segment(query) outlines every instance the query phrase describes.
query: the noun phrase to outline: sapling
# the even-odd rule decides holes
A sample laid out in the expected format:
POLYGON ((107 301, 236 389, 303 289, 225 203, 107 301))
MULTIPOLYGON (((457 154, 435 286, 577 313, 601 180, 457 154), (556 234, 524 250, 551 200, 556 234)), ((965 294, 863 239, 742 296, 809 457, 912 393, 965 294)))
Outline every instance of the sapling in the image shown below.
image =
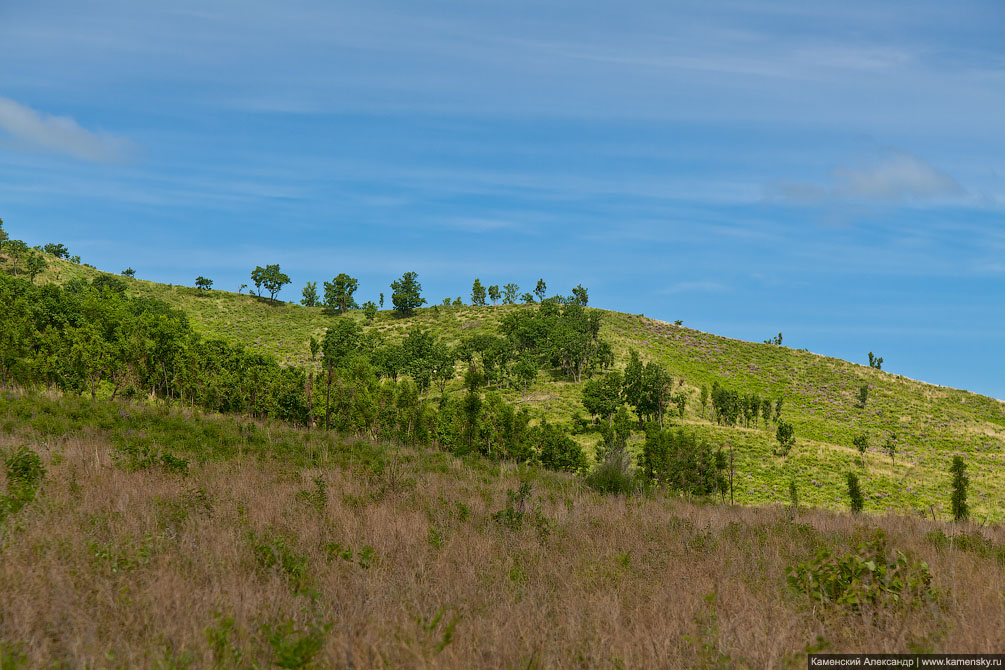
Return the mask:
POLYGON ((952 481, 952 490, 951 503, 954 520, 959 521, 966 520, 969 516, 969 508, 967 502, 967 491, 969 483, 969 479, 966 474, 966 466, 961 456, 954 456, 950 470, 953 476, 952 481))
POLYGON ((863 496, 860 486, 858 477, 855 473, 849 472, 846 475, 847 486, 850 504, 850 508, 853 513, 858 513, 862 511, 864 505, 863 496))

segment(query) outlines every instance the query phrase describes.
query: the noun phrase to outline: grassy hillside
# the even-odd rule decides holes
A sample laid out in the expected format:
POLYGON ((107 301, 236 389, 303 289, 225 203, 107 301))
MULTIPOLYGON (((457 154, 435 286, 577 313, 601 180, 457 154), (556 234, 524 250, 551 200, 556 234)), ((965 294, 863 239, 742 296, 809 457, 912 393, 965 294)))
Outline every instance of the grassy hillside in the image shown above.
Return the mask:
POLYGON ((1005 619, 1005 541, 1002 530, 898 516, 855 516, 818 510, 693 504, 661 495, 601 498, 572 476, 438 452, 334 441, 322 433, 137 403, 3 393, 0 404, 0 667, 177 668, 477 668, 805 668, 807 651, 874 652, 1000 651, 1005 619), (858 591, 862 606, 820 602, 786 577, 802 563, 811 571, 871 559, 916 586, 887 592, 858 591), (46 473, 29 481, 15 463, 25 446, 38 456, 46 473))
MULTIPOLYGON (((844 507, 844 472, 858 471, 867 495, 866 510, 890 509, 944 516, 948 508, 948 464, 954 454, 964 455, 972 482, 971 505, 975 519, 1005 520, 1003 453, 1005 442, 1005 403, 969 392, 930 385, 849 362, 779 346, 733 340, 634 315, 602 311, 602 335, 613 344, 618 367, 624 365, 630 348, 638 350, 644 358, 662 361, 690 396, 683 423, 735 450, 738 501, 746 503, 787 502, 790 482, 795 482, 802 501, 824 507, 844 507), (784 399, 783 416, 796 427, 797 444, 786 459, 773 455, 774 432, 765 428, 727 428, 714 425, 702 415, 697 389, 716 381, 729 388, 784 399), (864 468, 851 442, 855 435, 866 432, 871 442, 864 468), (895 466, 880 448, 890 434, 896 434, 898 450, 895 466), (857 407, 857 392, 864 383, 871 389, 865 409, 857 407)), ((186 311, 199 331, 269 352, 286 363, 308 364, 310 336, 319 337, 335 317, 317 309, 222 291, 201 292, 191 288, 126 279, 131 292, 157 297, 186 311)), ((401 320, 384 310, 371 327, 393 340, 417 325, 453 342, 471 333, 495 331, 502 315, 523 306, 423 308, 413 319, 401 320)), ((543 373, 526 400, 516 390, 503 391, 508 400, 529 406, 535 416, 566 422, 581 409, 581 386, 543 373)), ((41 281, 64 281, 75 276, 94 277, 97 270, 54 260, 41 281)), ((589 447, 598 442, 595 432, 576 437, 589 447)), ((362 321, 361 313, 348 316, 362 321)))

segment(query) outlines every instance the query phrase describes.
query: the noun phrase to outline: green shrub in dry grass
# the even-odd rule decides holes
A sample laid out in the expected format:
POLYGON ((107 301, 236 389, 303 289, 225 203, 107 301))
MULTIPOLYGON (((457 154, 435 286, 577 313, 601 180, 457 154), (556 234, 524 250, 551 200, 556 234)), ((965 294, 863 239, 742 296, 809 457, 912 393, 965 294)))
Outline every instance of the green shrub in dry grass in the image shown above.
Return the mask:
POLYGON ((38 488, 42 479, 45 474, 45 470, 38 455, 27 447, 20 447, 7 456, 4 460, 7 482, 8 493, 0 497, 0 522, 9 514, 15 514, 34 499, 38 488))
POLYGON ((875 539, 858 544, 855 552, 837 558, 825 549, 820 550, 815 559, 787 568, 787 582, 791 588, 806 595, 823 606, 857 611, 867 606, 878 607, 908 606, 934 600, 938 594, 932 583, 932 575, 926 562, 913 559, 899 551, 888 557, 885 536, 881 531, 877 531, 875 539))

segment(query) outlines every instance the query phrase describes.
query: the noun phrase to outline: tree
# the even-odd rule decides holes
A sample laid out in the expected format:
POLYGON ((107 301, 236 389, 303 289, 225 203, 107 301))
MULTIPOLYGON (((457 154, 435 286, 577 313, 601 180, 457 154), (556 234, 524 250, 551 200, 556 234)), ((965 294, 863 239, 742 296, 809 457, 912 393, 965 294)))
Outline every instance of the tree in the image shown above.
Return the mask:
POLYGON ((866 405, 868 399, 869 391, 869 386, 867 385, 860 386, 858 398, 859 407, 864 409, 866 405))
POLYGON ((873 352, 868 352, 869 366, 874 369, 881 370, 883 362, 883 358, 874 356, 873 352))
POLYGON ((791 449, 795 443, 795 437, 793 425, 785 421, 779 421, 777 426, 776 435, 776 439, 779 444, 779 450, 782 456, 787 456, 791 449))
POLYGON ((318 305, 319 295, 317 289, 317 282, 308 281, 302 291, 302 295, 301 304, 307 307, 314 307, 318 305))
POLYGON ((896 466, 895 465, 895 456, 897 451, 896 436, 895 434, 891 433, 888 437, 884 445, 884 451, 890 456, 892 465, 896 466))
POLYGON ((617 371, 613 371, 601 377, 590 379, 583 385, 582 400, 583 406, 593 416, 608 421, 609 427, 613 429, 613 418, 618 409, 624 402, 622 394, 623 380, 621 373, 617 371))
POLYGON ((515 304, 519 293, 519 286, 514 283, 507 283, 503 288, 503 300, 504 304, 515 304))
POLYGON ((704 418, 706 410, 709 400, 709 389, 707 385, 702 385, 699 398, 701 407, 701 414, 702 418, 704 418))
POLYGON ((261 289, 264 288, 270 293, 270 300, 275 302, 275 296, 281 290, 283 286, 291 282, 289 276, 281 272, 279 264, 271 264, 263 268, 259 265, 251 272, 251 278, 257 289, 259 297, 261 296, 261 289))
POLYGON ((954 456, 950 470, 953 476, 952 481, 952 490, 951 503, 953 516, 955 521, 959 521, 966 520, 969 516, 969 509, 967 501, 967 492, 969 483, 969 479, 966 474, 966 466, 961 456, 954 456))
POLYGON ((588 290, 579 284, 574 288, 572 289, 572 293, 577 303, 585 307, 588 303, 588 290))
POLYGON ((486 289, 477 277, 474 281, 471 294, 471 304, 475 306, 484 306, 486 303, 486 289))
POLYGON ((243 283, 241 284, 240 284, 238 293, 240 294, 242 293, 244 289, 246 289, 248 285, 243 283))
POLYGON ((353 319, 338 319, 331 328, 326 330, 321 346, 323 359, 322 360, 326 375, 325 422, 325 429, 329 429, 331 387, 337 370, 346 366, 350 359, 357 353, 362 337, 362 329, 353 319))
POLYGON ((122 271, 121 274, 126 277, 133 278, 135 277, 135 271, 132 267, 128 267, 122 271))
POLYGON ((671 400, 676 404, 680 421, 683 422, 686 410, 686 405, 688 396, 685 392, 681 391, 672 396, 671 400))
POLYGON ((32 283, 33 283, 40 272, 44 271, 48 264, 42 254, 38 253, 30 253, 27 257, 25 264, 26 271, 28 274, 32 283))
POLYGON ((782 340, 783 340, 781 331, 774 337, 763 341, 766 344, 770 344, 778 346, 782 346, 782 340))
POLYGON ((409 271, 403 274, 401 278, 391 283, 392 295, 392 303, 399 317, 407 317, 412 315, 417 308, 426 303, 425 299, 421 297, 421 285, 417 279, 417 273, 409 271))
POLYGON ((488 288, 488 295, 493 305, 497 304, 501 296, 500 290, 498 285, 490 285, 488 288))
POLYGON ((23 258, 28 255, 30 249, 24 241, 13 239, 7 239, 0 248, 4 254, 11 259, 13 266, 13 273, 16 278, 18 275, 18 267, 23 258))
POLYGON ((847 490, 849 498, 850 506, 851 511, 856 514, 862 511, 864 504, 864 500, 859 481, 858 476, 852 472, 846 473, 847 490))
POLYGON ((58 258, 69 259, 69 253, 64 244, 48 243, 42 248, 45 252, 58 258))
POLYGON ((378 311, 377 305, 372 301, 366 301, 362 306, 365 317, 368 323, 373 323, 378 311))
POLYGON ((324 304, 328 309, 342 314, 350 309, 358 306, 352 296, 358 287, 358 279, 352 277, 345 273, 340 273, 330 282, 324 282, 324 304))
POLYGON ((521 385, 521 389, 522 397, 525 398, 528 386, 535 380, 538 373, 538 368, 533 356, 530 352, 525 352, 518 360, 513 370, 514 374, 521 385))
POLYGON ((382 311, 384 304, 384 293, 380 291, 379 296, 379 306, 382 311))
POLYGON ((3 221, 0 217, 0 247, 9 238, 9 234, 3 230, 3 221))
POLYGON ((539 301, 543 301, 546 296, 546 284, 543 279, 539 279, 533 293, 537 296, 539 301))
POLYGON ((198 276, 195 281, 196 287, 200 290, 206 291, 210 290, 213 284, 213 280, 202 276, 198 276))
POLYGON ((863 433, 853 437, 853 443, 855 448, 859 451, 863 466, 865 462, 865 454, 868 448, 869 443, 867 434, 863 433))
POLYGON ((528 292, 525 292, 520 296, 524 304, 534 304, 535 300, 534 295, 528 292))

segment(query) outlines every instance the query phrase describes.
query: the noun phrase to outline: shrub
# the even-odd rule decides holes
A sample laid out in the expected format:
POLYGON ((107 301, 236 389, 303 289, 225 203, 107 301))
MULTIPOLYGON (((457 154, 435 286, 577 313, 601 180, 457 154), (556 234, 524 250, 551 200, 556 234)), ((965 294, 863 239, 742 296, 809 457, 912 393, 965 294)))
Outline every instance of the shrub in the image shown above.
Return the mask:
POLYGON ((795 443, 795 437, 793 425, 785 421, 779 420, 776 431, 776 439, 779 444, 779 454, 786 457, 791 450, 795 443))
POLYGON ((519 530, 523 525, 527 520, 534 525, 542 539, 550 534, 550 523, 541 510, 541 502, 532 505, 532 486, 529 482, 524 481, 517 490, 507 489, 507 500, 505 508, 496 512, 492 516, 494 521, 511 530, 519 530))
POLYGON ((297 552, 286 539, 272 532, 259 536, 251 532, 249 537, 255 557, 262 568, 267 570, 274 569, 281 573, 288 581, 293 591, 300 591, 305 587, 308 579, 306 556, 297 552))
POLYGON ((602 494, 609 494, 632 495, 638 488, 636 478, 631 466, 630 457, 622 450, 611 450, 602 462, 597 464, 586 478, 587 485, 602 494))
POLYGON ((647 425, 646 438, 640 458, 640 465, 647 480, 657 484, 663 484, 674 490, 690 495, 712 495, 718 492, 722 495, 728 488, 728 481, 725 475, 726 459, 723 451, 713 448, 711 444, 698 438, 694 433, 681 428, 674 430, 659 430, 655 423, 647 425))
POLYGON ((16 513, 35 498, 37 490, 46 471, 38 455, 27 447, 22 447, 9 454, 4 460, 7 481, 8 493, 0 498, 0 522, 6 515, 16 513))
POLYGON ((858 611, 867 606, 880 607, 908 606, 936 598, 937 592, 932 585, 932 575, 926 562, 912 559, 899 550, 892 556, 887 555, 885 536, 878 530, 875 540, 858 544, 856 552, 835 558, 825 549, 819 551, 815 559, 787 568, 787 582, 791 588, 806 595, 822 606, 858 611))
POLYGON ((850 508, 853 513, 858 513, 862 511, 864 504, 863 496, 857 475, 850 472, 846 474, 847 487, 850 503, 850 508))
POLYGON ((306 630, 297 629, 291 620, 285 620, 277 624, 266 624, 262 626, 261 630, 273 653, 273 664, 281 668, 295 669, 307 666, 322 648, 331 624, 325 624, 320 626, 312 625, 306 630))
POLYGON ((956 521, 966 520, 969 516, 969 508, 967 502, 967 491, 969 483, 969 479, 966 475, 966 466, 961 456, 954 456, 950 470, 953 476, 951 503, 953 516, 956 521))

